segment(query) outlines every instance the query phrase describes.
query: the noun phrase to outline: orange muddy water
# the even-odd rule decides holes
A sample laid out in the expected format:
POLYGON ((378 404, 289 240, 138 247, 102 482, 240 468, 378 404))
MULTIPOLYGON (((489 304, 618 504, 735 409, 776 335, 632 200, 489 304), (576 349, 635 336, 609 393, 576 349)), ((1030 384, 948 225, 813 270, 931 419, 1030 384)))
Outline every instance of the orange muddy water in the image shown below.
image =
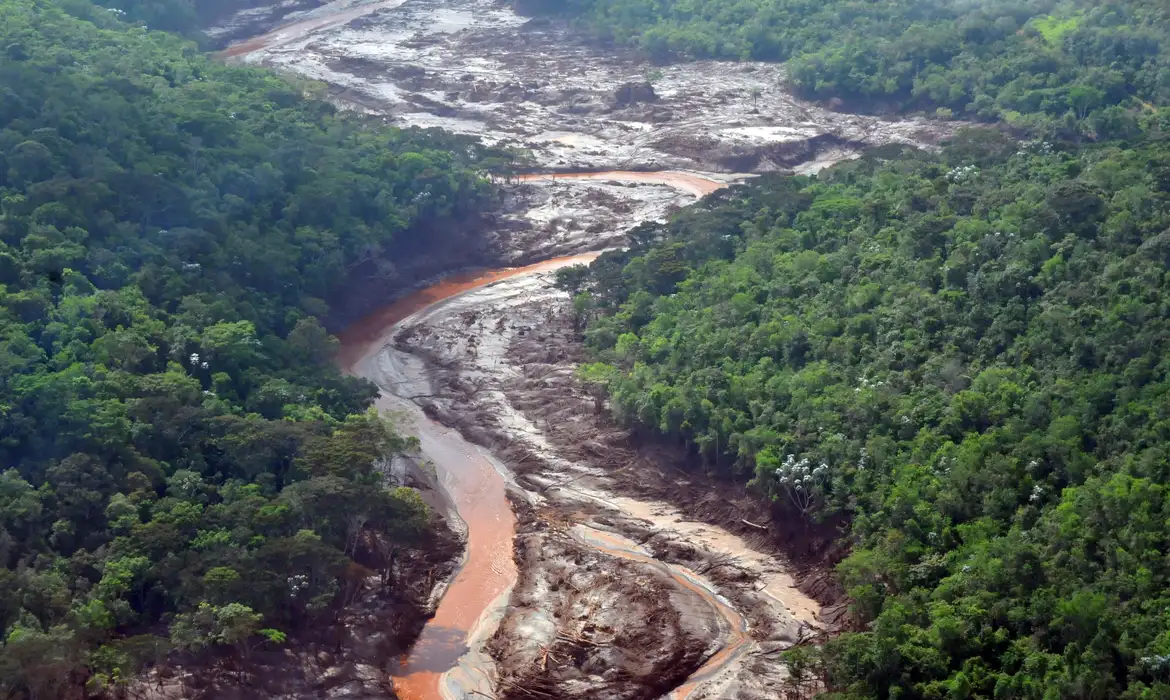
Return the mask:
MULTIPOLYGON (((460 662, 470 651, 469 639, 504 600, 517 578, 513 556, 514 517, 507 499, 505 479, 484 452, 464 441, 458 433, 428 419, 421 419, 413 426, 423 453, 433 463, 447 497, 466 526, 468 539, 465 561, 411 651, 391 670, 395 690, 401 700, 434 700, 453 696, 444 691, 448 688, 473 689, 486 679, 474 678, 475 665, 462 669, 460 662)), ((412 293, 347 328, 338 336, 342 343, 337 358, 344 371, 376 379, 369 363, 386 344, 396 325, 415 313, 455 296, 501 280, 592 261, 599 253, 589 253, 546 261, 529 266, 452 276, 428 288, 412 293)), ((377 403, 381 410, 395 410, 394 399, 384 394, 377 403)))
MULTIPOLYGON (((492 691, 477 662, 482 658, 472 642, 487 624, 492 626, 518 576, 513 557, 515 519, 506 496, 506 479, 487 454, 463 439, 457 432, 421 416, 413 427, 423 453, 433 463, 443 489, 468 531, 465 561, 439 603, 435 616, 427 623, 413 648, 391 670, 395 691, 402 700, 441 700, 492 691)), ((352 324, 339 334, 341 344, 336 359, 344 371, 376 380, 378 373, 373 361, 390 340, 396 326, 409 317, 453 297, 502 280, 590 262, 601 253, 593 252, 550 260, 529 266, 455 275, 402 298, 352 324)), ((688 682, 671 694, 671 698, 684 699, 706 678, 736 656, 742 645, 742 618, 686 572, 674 571, 673 575, 679 583, 702 594, 729 624, 732 642, 713 656, 688 682)), ((613 179, 667 184, 700 197, 725 185, 690 173, 610 172, 551 176, 546 179, 613 179)), ((614 556, 641 559, 642 555, 597 536, 590 538, 594 546, 614 556)), ((401 409, 394 397, 383 393, 377 404, 383 410, 401 409)), ((532 181, 543 176, 525 176, 532 181)))
POLYGON ((341 345, 336 359, 344 371, 356 372, 359 364, 377 353, 389 339, 395 325, 414 314, 451 297, 509 278, 553 270, 573 264, 588 264, 599 256, 601 252, 591 252, 553 259, 527 266, 458 274, 445 278, 431 286, 409 294, 350 325, 338 334, 341 345))
POLYGON ((517 577, 512 549, 515 521, 506 497, 505 479, 487 457, 465 443, 459 435, 433 423, 416 426, 422 449, 435 466, 443 486, 467 529, 466 559, 441 601, 434 617, 428 621, 411 650, 390 669, 399 700, 429 700, 445 697, 444 688, 474 689, 482 680, 471 675, 478 666, 471 661, 462 669, 459 662, 471 651, 469 641, 484 616, 504 602, 517 577))

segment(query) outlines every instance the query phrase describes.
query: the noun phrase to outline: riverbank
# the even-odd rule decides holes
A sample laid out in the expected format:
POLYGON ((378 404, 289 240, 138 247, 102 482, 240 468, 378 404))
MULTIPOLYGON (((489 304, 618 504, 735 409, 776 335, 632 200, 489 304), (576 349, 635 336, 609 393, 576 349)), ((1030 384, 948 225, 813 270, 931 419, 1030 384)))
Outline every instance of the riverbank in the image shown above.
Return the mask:
MULTIPOLYGON (((535 162, 558 174, 532 173, 503 188, 500 210, 484 227, 482 247, 499 261, 499 269, 444 279, 369 316, 341 333, 343 367, 380 384, 379 405, 420 441, 442 485, 449 520, 466 525, 467 553, 413 651, 390 666, 400 698, 527 697, 534 691, 558 698, 776 698, 785 688, 779 651, 833 629, 841 620, 841 592, 831 586, 800 586, 827 558, 794 564, 779 556, 767 506, 692 473, 677 479, 681 456, 665 450, 651 456, 594 411, 593 401, 572 376, 580 351, 567 327, 567 296, 551 286, 551 270, 625 243, 625 231, 641 222, 663 220, 676 210, 751 173, 790 167, 808 173, 854 155, 861 146, 895 142, 929 144, 938 137, 934 125, 872 121, 797 104, 774 86, 782 79, 775 66, 692 64, 640 81, 643 65, 632 55, 609 55, 576 43, 562 29, 517 18, 506 3, 487 0, 399 0, 369 4, 333 4, 224 53, 228 59, 266 65, 329 82, 335 102, 407 126, 438 126, 529 149, 535 162), (709 500, 680 498, 687 490, 723 500, 731 506, 713 510, 709 500), (548 82, 528 85, 521 76, 535 72, 548 82), (767 109, 746 108, 749 96, 767 109), (533 268, 508 268, 546 260, 533 268)), ((365 297, 350 308, 370 308, 378 293, 355 277, 346 288, 365 297)))
MULTIPOLYGON (((654 484, 672 467, 631 449, 628 436, 612 425, 598 433, 592 398, 572 378, 576 357, 550 338, 550 330, 566 324, 567 296, 553 289, 547 273, 511 277, 451 298, 404 321, 392 336, 394 346, 383 351, 381 382, 391 387, 411 363, 429 373, 426 395, 416 397, 429 417, 458 428, 467 439, 492 451, 517 477, 512 499, 519 504, 521 531, 516 548, 520 582, 491 645, 501 687, 539 687, 558 697, 658 697, 661 659, 676 670, 685 656, 675 645, 684 638, 684 650, 708 649, 686 666, 696 697, 773 697, 783 689, 784 672, 776 652, 830 629, 841 621, 841 598, 826 597, 837 606, 823 614, 821 604, 800 590, 797 579, 802 572, 778 557, 770 534, 736 520, 743 535, 733 531, 727 513, 687 511, 630 486, 628 479, 654 484), (655 561, 698 576, 711 591, 705 610, 717 611, 722 600, 743 623, 744 641, 736 643, 729 632, 737 626, 707 620, 704 633, 657 634, 640 628, 644 621, 670 619, 640 606, 648 595, 660 604, 674 595, 684 598, 671 606, 696 609, 675 589, 661 587, 661 574, 646 573, 645 587, 621 571, 629 562, 602 564, 569 535, 579 525, 615 535, 644 549, 655 561), (559 648, 568 640, 591 651, 595 644, 612 650, 605 664, 589 654, 570 655, 559 648), (595 636, 583 637, 581 621, 598 619, 599 611, 605 611, 595 636), (641 674, 621 664, 626 656, 647 660, 641 674), (617 687, 599 670, 617 670, 623 680, 617 687), (617 625, 604 622, 610 614, 628 629, 616 635, 617 625), (719 665, 708 674, 699 670, 713 657, 719 665), (546 653, 565 660, 549 665, 546 653), (608 587, 595 579, 604 573, 608 587)), ((706 486, 699 475, 681 472, 699 494, 706 486)), ((750 512, 765 524, 769 520, 757 502, 750 512)))

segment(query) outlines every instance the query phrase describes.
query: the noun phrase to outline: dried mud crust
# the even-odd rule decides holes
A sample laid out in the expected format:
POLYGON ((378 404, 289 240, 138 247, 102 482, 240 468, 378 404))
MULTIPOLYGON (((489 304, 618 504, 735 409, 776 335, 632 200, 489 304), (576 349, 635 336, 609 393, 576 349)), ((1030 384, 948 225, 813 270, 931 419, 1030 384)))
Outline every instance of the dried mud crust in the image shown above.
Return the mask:
MULTIPOLYGON (((335 101, 405 126, 437 127, 529 148, 541 168, 693 169, 722 172, 763 172, 823 164, 855 156, 861 148, 896 143, 930 146, 949 134, 954 124, 917 118, 894 120, 840 113, 794 98, 785 88, 786 74, 779 64, 702 61, 655 67, 635 51, 592 44, 571 27, 555 21, 532 21, 517 14, 505 0, 407 0, 382 4, 362 16, 324 27, 274 32, 269 41, 250 42, 241 60, 269 65, 328 83, 335 101)), ((340 18, 354 6, 350 0, 335 0, 322 14, 334 7, 340 18)))
POLYGON ((537 697, 612 700, 646 700, 659 697, 683 682, 719 644, 721 632, 715 612, 698 596, 674 583, 661 569, 609 556, 572 539, 568 530, 573 525, 554 509, 538 512, 523 499, 512 500, 520 526, 515 543, 515 558, 525 574, 513 592, 508 615, 487 646, 501 671, 497 686, 497 698, 508 700, 537 697))

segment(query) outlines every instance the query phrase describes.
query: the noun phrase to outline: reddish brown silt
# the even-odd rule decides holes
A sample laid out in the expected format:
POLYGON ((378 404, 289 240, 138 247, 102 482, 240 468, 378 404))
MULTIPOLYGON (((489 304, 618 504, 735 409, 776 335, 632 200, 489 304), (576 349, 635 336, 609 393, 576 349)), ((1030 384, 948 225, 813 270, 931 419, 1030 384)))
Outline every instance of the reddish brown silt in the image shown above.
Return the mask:
MULTIPOLYGON (((434 465, 450 501, 468 529, 467 558, 413 648, 391 671, 396 692, 402 700, 434 700, 466 694, 445 692, 449 688, 491 691, 475 662, 466 663, 468 656, 477 653, 468 641, 500 606, 518 577, 512 553, 515 520, 508 501, 504 477, 484 452, 464 441, 457 432, 422 417, 412 427, 424 454, 434 465)), ((374 379, 377 371, 369 362, 387 345, 397 323, 446 299, 502 280, 592 261, 600 254, 595 252, 550 260, 530 266, 456 275, 399 299, 346 328, 339 336, 341 343, 337 361, 346 372, 374 379)), ((700 197, 725 185, 690 173, 609 172, 549 176, 527 175, 524 180, 556 179, 619 180, 667 184, 700 197)), ((394 398, 384 394, 377 403, 381 409, 395 409, 394 398)))
MULTIPOLYGON (((392 670, 395 690, 401 700, 433 700, 445 697, 441 687, 444 674, 456 669, 459 661, 469 650, 468 640, 484 617, 515 583, 517 574, 511 551, 515 522, 507 497, 504 478, 487 457, 453 431, 427 419, 420 419, 413 427, 424 454, 434 464, 454 508, 467 527, 468 539, 465 562, 411 651, 392 670)), ((597 252, 542 262, 531 266, 452 276, 430 287, 408 295, 350 326, 340 334, 341 346, 337 359, 347 373, 366 374, 366 363, 387 343, 395 325, 417 312, 453 296, 505 279, 593 260, 597 252)), ((465 677, 449 680, 462 688, 479 680, 461 671, 465 677)), ((383 409, 393 409, 393 398, 383 395, 377 404, 383 409)))

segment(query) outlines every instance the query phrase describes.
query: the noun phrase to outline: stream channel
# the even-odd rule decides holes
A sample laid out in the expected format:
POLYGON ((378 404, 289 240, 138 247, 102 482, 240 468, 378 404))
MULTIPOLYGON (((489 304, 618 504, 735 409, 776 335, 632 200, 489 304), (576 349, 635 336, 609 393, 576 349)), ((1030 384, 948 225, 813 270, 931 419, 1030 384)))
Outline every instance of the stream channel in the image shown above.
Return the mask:
POLYGON ((332 102, 404 127, 439 127, 495 143, 520 143, 549 174, 522 175, 500 216, 512 223, 510 237, 496 239, 504 260, 542 260, 539 264, 451 276, 393 302, 343 330, 339 362, 344 370, 379 384, 378 408, 390 414, 401 431, 418 437, 422 454, 433 465, 452 523, 466 538, 465 557, 414 647, 388 670, 402 700, 495 698, 562 662, 549 654, 566 633, 581 642, 582 629, 604 630, 612 650, 588 647, 589 662, 558 678, 555 693, 538 692, 531 697, 638 698, 616 672, 642 668, 642 682, 674 670, 665 697, 677 700, 780 697, 784 671, 776 654, 821 625, 821 606, 798 590, 788 564, 723 527, 689 517, 673 504, 633 496, 598 463, 587 463, 553 439, 556 427, 509 394, 522 380, 545 381, 509 353, 522 340, 541 352, 546 379, 571 394, 572 364, 552 357, 540 341, 568 300, 550 286, 550 273, 624 244, 626 230, 646 220, 664 220, 673 211, 753 173, 787 170, 808 174, 874 146, 893 143, 927 146, 946 136, 947 127, 923 120, 890 121, 839 113, 795 99, 783 89, 783 67, 774 64, 698 62, 661 67, 650 95, 631 101, 624 97, 652 71, 642 56, 589 45, 563 25, 528 21, 503 0, 336 0, 312 9, 283 15, 278 6, 245 11, 210 35, 243 39, 219 54, 225 61, 264 66, 326 83, 332 102), (475 445, 454 428, 477 411, 491 419, 509 447, 520 444, 544 466, 509 470, 509 455, 475 445), (440 412, 424 412, 418 400, 454 376, 479 387, 468 401, 447 398, 440 412), (653 611, 669 610, 677 640, 658 632, 653 611), (266 10, 283 19, 266 25, 256 19, 266 10), (625 626, 637 645, 618 648, 625 626), (581 591, 573 579, 591 581, 581 591))
MULTIPOLYGON (((529 266, 454 276, 408 295, 347 328, 340 336, 342 343, 339 360, 344 370, 381 384, 378 409, 410 421, 410 431, 419 439, 422 453, 433 463, 447 498, 466 529, 467 547, 464 562, 407 658, 394 671, 395 689, 401 700, 461 700, 477 694, 492 697, 492 685, 482 666, 491 662, 478 647, 493 632, 518 574, 511 555, 515 521, 506 494, 511 479, 506 467, 489 452, 464 440, 458 432, 429 419, 412 403, 398 394, 377 365, 378 354, 386 347, 399 324, 454 297, 497 282, 591 262, 596 252, 554 259, 529 266)), ((747 621, 702 577, 683 566, 663 564, 638 544, 619 534, 580 524, 573 527, 573 538, 608 555, 664 568, 678 584, 703 598, 724 620, 728 629, 727 641, 682 685, 668 696, 673 700, 684 700, 742 651, 747 639, 747 621)), ((714 191, 723 185, 695 174, 670 172, 656 173, 614 171, 576 175, 529 175, 525 179, 637 181, 666 184, 697 196, 714 191)))

